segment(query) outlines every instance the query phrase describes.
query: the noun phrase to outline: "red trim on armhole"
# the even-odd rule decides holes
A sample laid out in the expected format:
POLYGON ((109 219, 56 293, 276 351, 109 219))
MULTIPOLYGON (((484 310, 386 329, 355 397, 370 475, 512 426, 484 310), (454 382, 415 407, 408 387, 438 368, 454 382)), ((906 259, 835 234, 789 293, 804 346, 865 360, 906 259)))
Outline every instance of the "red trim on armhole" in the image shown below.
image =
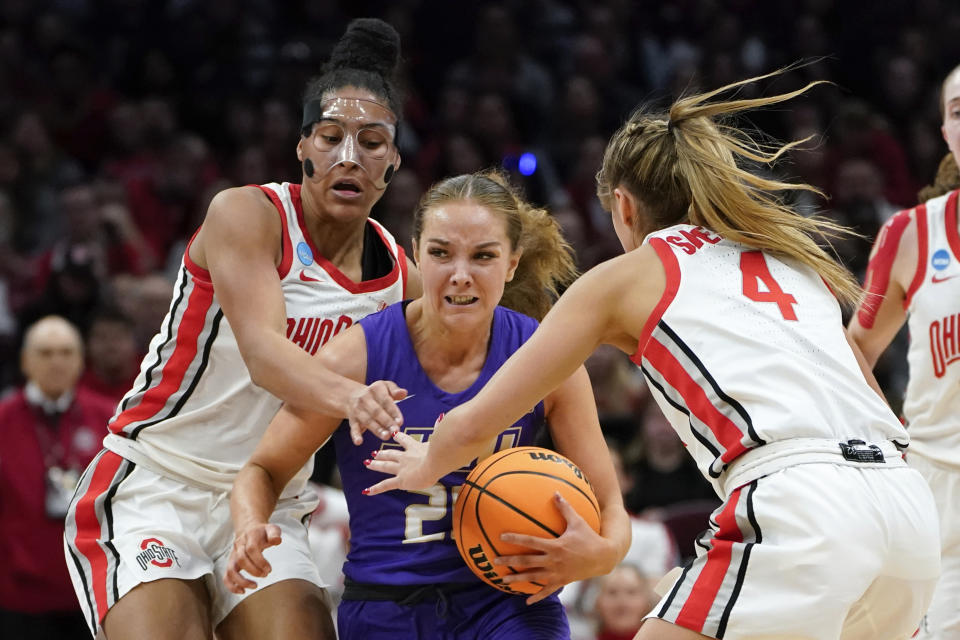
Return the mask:
POLYGON ((958 212, 957 208, 960 191, 954 191, 948 196, 945 213, 946 235, 950 247, 954 255, 954 259, 960 261, 960 233, 958 233, 958 212))
POLYGON ((201 229, 199 227, 190 238, 184 251, 184 264, 186 268, 191 274, 195 280, 208 283, 212 283, 210 276, 209 271, 198 265, 190 258, 189 251, 192 244, 201 229))
POLYGON ((407 295, 408 267, 404 249, 398 244, 397 249, 396 260, 400 267, 402 282, 402 299, 406 299, 407 295))
POLYGON ((882 228, 877 238, 876 243, 877 250, 869 261, 866 273, 865 284, 866 295, 857 312, 857 318, 860 325, 867 329, 873 328, 877 313, 888 288, 892 267, 898 251, 900 240, 910 220, 909 211, 901 211, 893 216, 882 228))
POLYGON ((906 293, 903 303, 903 308, 907 309, 911 302, 913 296, 919 288, 925 278, 926 270, 928 247, 928 237, 927 214, 926 204, 922 204, 915 208, 918 240, 918 259, 917 270, 909 288, 906 293))
POLYGON ((663 266, 666 277, 666 284, 663 294, 644 324, 638 343, 637 351, 631 356, 631 360, 638 365, 641 365, 642 356, 654 329, 677 294, 680 285, 681 275, 679 264, 670 246, 663 240, 659 238, 652 238, 649 244, 656 252, 663 266))
MULTIPOLYGON (((256 187, 266 194, 272 202, 277 210, 280 217, 282 238, 281 245, 282 254, 280 263, 277 267, 277 271, 281 281, 288 274, 292 263, 292 250, 290 237, 287 222, 287 216, 283 205, 278 195, 271 189, 263 185, 247 185, 256 187)), ((289 191, 291 198, 295 203, 299 201, 300 194, 299 193, 300 185, 289 184, 289 191)))

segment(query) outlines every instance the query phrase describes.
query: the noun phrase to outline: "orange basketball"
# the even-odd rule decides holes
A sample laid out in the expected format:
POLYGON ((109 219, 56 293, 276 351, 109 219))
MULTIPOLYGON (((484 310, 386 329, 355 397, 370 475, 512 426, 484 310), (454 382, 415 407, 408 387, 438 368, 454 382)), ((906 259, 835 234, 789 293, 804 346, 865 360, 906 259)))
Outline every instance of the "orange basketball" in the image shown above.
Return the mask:
POLYGON ((455 504, 453 516, 453 531, 460 554, 473 572, 486 583, 508 593, 529 595, 537 592, 543 585, 533 582, 502 583, 502 576, 522 571, 505 565, 493 565, 492 560, 498 556, 528 553, 529 548, 503 542, 499 536, 505 532, 526 534, 543 537, 560 537, 567 523, 554 502, 554 493, 559 492, 596 532, 600 530, 600 508, 589 481, 575 464, 556 452, 538 447, 518 447, 501 451, 480 462, 467 477, 455 504))

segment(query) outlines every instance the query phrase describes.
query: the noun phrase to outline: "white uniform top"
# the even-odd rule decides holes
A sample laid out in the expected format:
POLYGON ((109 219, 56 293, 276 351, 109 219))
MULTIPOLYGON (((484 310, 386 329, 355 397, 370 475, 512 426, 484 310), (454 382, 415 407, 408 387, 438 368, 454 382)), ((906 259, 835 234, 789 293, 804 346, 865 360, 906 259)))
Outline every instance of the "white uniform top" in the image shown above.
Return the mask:
MULTIPOLYGON (((186 250, 171 305, 159 333, 153 339, 132 390, 125 395, 109 425, 105 447, 160 474, 203 487, 229 491, 236 473, 249 458, 282 401, 252 382, 233 333, 218 303, 208 272, 194 263, 186 250)), ((278 269, 287 313, 287 337, 312 354, 331 337, 363 317, 402 299, 406 282, 406 257, 391 235, 374 220, 369 221, 393 259, 394 267, 388 275, 358 283, 352 282, 316 250, 305 225, 300 198, 300 184, 273 184, 260 186, 275 205, 282 219, 282 259, 278 269)), ((313 465, 306 466, 286 488, 284 498, 300 493, 313 465)))
POLYGON ((909 378, 903 410, 911 438, 911 449, 935 461, 960 467, 960 238, 957 213, 958 192, 954 191, 917 206, 912 212, 917 225, 918 239, 918 264, 914 279, 905 299, 910 337, 908 354, 909 378))
POLYGON ((845 337, 839 304, 821 277, 809 268, 789 260, 782 260, 691 225, 678 225, 651 234, 644 240, 655 249, 666 271, 666 290, 643 330, 633 361, 640 366, 662 410, 692 454, 702 472, 722 495, 722 475, 734 459, 752 448, 777 441, 808 438, 842 441, 857 439, 870 443, 893 441, 901 447, 908 443, 907 433, 884 401, 870 388, 845 337))

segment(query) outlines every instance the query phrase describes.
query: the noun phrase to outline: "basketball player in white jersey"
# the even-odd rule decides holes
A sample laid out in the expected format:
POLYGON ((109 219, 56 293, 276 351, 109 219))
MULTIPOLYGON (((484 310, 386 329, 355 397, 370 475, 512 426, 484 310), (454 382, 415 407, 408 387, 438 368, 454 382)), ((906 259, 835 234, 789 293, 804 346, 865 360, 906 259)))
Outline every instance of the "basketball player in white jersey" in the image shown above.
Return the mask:
POLYGON ((389 393, 403 395, 384 383, 368 387, 333 374, 311 355, 332 336, 367 315, 409 296, 419 296, 419 277, 389 233, 369 217, 371 207, 381 196, 400 161, 395 142, 399 99, 391 81, 399 56, 399 38, 393 28, 378 20, 352 21, 323 72, 306 90, 302 136, 295 150, 303 164, 303 185, 285 183, 227 189, 214 197, 204 222, 186 250, 168 314, 143 363, 139 377, 111 420, 104 450, 84 473, 67 515, 65 542, 67 558, 79 599, 94 634, 102 627, 108 638, 209 639, 264 638, 333 638, 333 627, 321 580, 310 555, 305 522, 317 503, 305 486, 310 469, 304 467, 283 495, 273 520, 285 533, 273 559, 274 577, 245 599, 227 591, 221 581, 232 543, 228 496, 235 474, 249 457, 281 402, 366 423, 384 437, 399 415, 389 393))
POLYGON ((958 187, 956 160, 960 153, 960 65, 943 80, 941 100, 942 132, 952 156, 942 164, 937 183, 920 194, 924 203, 894 215, 879 232, 871 256, 865 286, 868 294, 847 328, 871 366, 875 363, 906 320, 911 341, 908 350, 909 379, 902 412, 912 441, 906 460, 924 476, 932 489, 940 515, 942 574, 918 637, 960 640, 960 231, 958 227, 958 187), (945 185, 941 175, 948 175, 945 185))
POLYGON ((600 342, 619 346, 640 366, 660 406, 724 502, 710 518, 709 529, 698 539, 698 556, 672 577, 665 596, 644 621, 637 639, 750 638, 870 639, 907 638, 914 632, 930 600, 940 568, 935 502, 921 475, 906 465, 900 452, 908 443, 907 433, 881 397, 870 370, 846 337, 837 300, 854 301, 860 291, 853 277, 816 245, 809 234, 839 227, 794 213, 776 192, 808 187, 755 176, 738 167, 737 160, 771 162, 785 150, 763 148, 735 128, 718 126, 713 118, 786 100, 805 91, 750 100, 714 101, 717 93, 744 85, 749 79, 709 93, 678 99, 665 114, 637 111, 608 143, 597 188, 627 254, 596 266, 567 290, 528 342, 516 352, 474 399, 448 413, 427 446, 396 434, 404 448, 381 453, 370 467, 397 475, 372 487, 370 494, 394 488, 419 489, 472 456, 486 438, 580 365, 600 342))

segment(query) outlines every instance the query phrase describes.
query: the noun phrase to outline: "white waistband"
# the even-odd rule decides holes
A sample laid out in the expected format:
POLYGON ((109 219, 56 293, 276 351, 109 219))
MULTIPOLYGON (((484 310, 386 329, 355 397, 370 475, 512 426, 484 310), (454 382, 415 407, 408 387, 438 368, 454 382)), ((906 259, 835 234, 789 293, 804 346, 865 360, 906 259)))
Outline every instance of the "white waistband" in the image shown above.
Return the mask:
POLYGON ((841 447, 841 441, 818 438, 794 438, 765 444, 750 450, 734 460, 719 480, 723 501, 735 489, 761 477, 788 467, 804 464, 825 462, 853 466, 860 468, 888 468, 906 466, 902 452, 890 441, 862 444, 857 447, 878 447, 883 456, 883 461, 870 461, 852 460, 844 457, 841 447))

